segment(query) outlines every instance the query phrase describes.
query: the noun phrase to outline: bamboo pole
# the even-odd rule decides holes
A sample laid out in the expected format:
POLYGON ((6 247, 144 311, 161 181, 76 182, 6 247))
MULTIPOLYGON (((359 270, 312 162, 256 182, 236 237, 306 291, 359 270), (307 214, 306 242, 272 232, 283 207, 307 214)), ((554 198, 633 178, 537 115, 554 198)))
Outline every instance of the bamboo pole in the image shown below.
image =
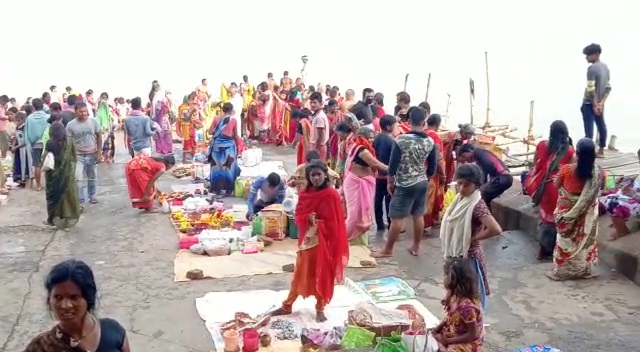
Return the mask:
POLYGON ((449 110, 451 102, 451 96, 447 91, 447 98, 448 96, 447 102, 445 114, 448 118, 449 115, 449 110))
POLYGON ((469 82, 469 93, 470 113, 470 122, 473 126, 474 122, 474 113, 473 115, 474 105, 475 94, 474 81, 470 77, 469 82))
POLYGON ((490 126, 490 90, 489 71, 488 56, 488 52, 485 52, 485 62, 486 78, 487 92, 486 111, 485 124, 485 128, 490 126))
POLYGON ((426 89, 425 102, 428 102, 430 87, 431 77, 431 73, 429 73, 428 76, 427 88, 426 89))
MULTIPOLYGON (((532 100, 530 103, 529 123, 528 127, 527 140, 532 142, 533 136, 534 114, 534 108, 535 102, 532 100)), ((529 143, 526 143, 526 152, 529 153, 531 147, 529 143)), ((528 161, 529 158, 527 154, 526 160, 528 161)))
POLYGON ((409 75, 408 72, 405 76, 404 85, 403 91, 405 92, 407 91, 407 87, 409 75))

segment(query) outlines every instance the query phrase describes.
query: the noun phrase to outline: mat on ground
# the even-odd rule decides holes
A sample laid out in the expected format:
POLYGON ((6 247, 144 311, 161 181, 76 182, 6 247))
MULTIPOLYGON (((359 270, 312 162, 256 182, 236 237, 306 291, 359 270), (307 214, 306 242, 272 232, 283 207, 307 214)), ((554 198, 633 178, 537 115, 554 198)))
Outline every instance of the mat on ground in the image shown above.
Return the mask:
MULTIPOLYGON (((372 297, 355 282, 347 278, 344 285, 336 285, 333 300, 324 308, 328 320, 322 324, 315 321, 315 298, 302 299, 300 296, 293 306, 293 314, 277 318, 293 321, 298 328, 314 328, 328 330, 335 326, 343 326, 347 318, 349 310, 353 310, 358 303, 365 302, 372 302, 381 307, 394 309, 398 306, 404 304, 412 305, 424 318, 426 327, 431 328, 439 325, 439 320, 421 303, 416 299, 403 300, 383 303, 374 302, 372 297)), ((288 290, 277 291, 267 290, 253 290, 251 291, 221 292, 210 292, 201 297, 196 299, 195 305, 198 313, 205 323, 207 329, 211 335, 215 346, 214 351, 223 352, 224 344, 220 329, 220 325, 234 318, 235 312, 245 312, 252 316, 257 316, 281 305, 283 301, 287 296, 288 290)), ((281 352, 298 352, 300 348, 300 340, 294 340, 273 341, 270 350, 281 352)))
MULTIPOLYGON (((194 254, 187 250, 180 250, 174 260, 174 282, 190 281, 186 276, 187 272, 194 269, 202 270, 205 278, 220 278, 283 273, 282 266, 295 263, 297 250, 297 240, 287 238, 282 241, 276 241, 262 252, 254 254, 243 254, 235 251, 230 255, 226 256, 212 257, 194 254)), ((371 257, 369 249, 365 246, 351 246, 348 268, 359 268, 372 267, 366 264, 376 265, 375 259, 371 257)))

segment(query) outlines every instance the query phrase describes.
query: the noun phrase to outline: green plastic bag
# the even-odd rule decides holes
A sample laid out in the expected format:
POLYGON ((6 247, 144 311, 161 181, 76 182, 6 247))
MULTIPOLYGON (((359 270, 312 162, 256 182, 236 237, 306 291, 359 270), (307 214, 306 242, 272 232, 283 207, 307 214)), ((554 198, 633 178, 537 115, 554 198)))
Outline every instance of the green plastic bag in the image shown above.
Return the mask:
POLYGON ((373 347, 373 341, 375 337, 375 333, 363 328, 357 326, 349 325, 341 342, 341 346, 345 349, 353 349, 366 348, 373 347))
POLYGON ((375 348, 375 352, 408 352, 408 349, 402 340, 402 336, 397 333, 393 332, 390 337, 377 337, 377 344, 375 348))
POLYGON ((239 178, 235 180, 234 187, 234 196, 238 198, 243 198, 244 196, 244 192, 245 186, 241 179, 239 178))

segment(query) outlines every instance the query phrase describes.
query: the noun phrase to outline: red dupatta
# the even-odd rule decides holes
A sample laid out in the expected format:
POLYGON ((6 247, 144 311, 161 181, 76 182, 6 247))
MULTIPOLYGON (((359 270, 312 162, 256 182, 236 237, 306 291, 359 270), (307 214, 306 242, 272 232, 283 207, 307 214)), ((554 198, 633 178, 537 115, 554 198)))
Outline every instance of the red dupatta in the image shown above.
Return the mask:
POLYGON ((341 199, 337 191, 332 187, 327 187, 321 190, 312 187, 304 190, 300 193, 295 213, 295 222, 299 229, 298 245, 302 244, 309 229, 312 225, 312 216, 315 216, 317 224, 317 237, 318 237, 316 270, 317 290, 328 302, 332 298, 335 283, 344 281, 344 268, 348 265, 349 253, 349 246, 346 228, 344 212, 341 199))

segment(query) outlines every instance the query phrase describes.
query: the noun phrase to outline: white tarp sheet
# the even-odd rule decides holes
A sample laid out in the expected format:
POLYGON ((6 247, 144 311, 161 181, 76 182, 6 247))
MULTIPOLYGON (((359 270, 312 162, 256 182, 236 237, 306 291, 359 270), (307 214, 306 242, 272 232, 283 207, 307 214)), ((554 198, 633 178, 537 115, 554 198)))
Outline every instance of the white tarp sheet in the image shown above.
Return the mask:
MULTIPOLYGON (((252 291, 222 292, 210 292, 201 297, 196 299, 196 308, 212 338, 215 345, 214 351, 223 352, 224 344, 219 328, 220 324, 232 320, 236 312, 245 312, 252 316, 257 316, 280 306, 288 294, 288 290, 277 291, 269 290, 254 290, 252 291)), ((315 318, 315 298, 311 297, 307 299, 298 298, 293 307, 293 315, 278 317, 296 322, 297 328, 316 328, 328 330, 335 326, 343 326, 347 318, 348 311, 354 309, 358 302, 372 301, 367 295, 358 290, 351 279, 345 279, 345 285, 337 285, 334 292, 334 296, 331 302, 324 310, 328 320, 323 323, 316 323, 315 318)), ((424 318, 427 329, 435 326, 440 322, 425 306, 416 299, 378 304, 378 306, 386 308, 394 308, 402 304, 411 304, 424 318)))

